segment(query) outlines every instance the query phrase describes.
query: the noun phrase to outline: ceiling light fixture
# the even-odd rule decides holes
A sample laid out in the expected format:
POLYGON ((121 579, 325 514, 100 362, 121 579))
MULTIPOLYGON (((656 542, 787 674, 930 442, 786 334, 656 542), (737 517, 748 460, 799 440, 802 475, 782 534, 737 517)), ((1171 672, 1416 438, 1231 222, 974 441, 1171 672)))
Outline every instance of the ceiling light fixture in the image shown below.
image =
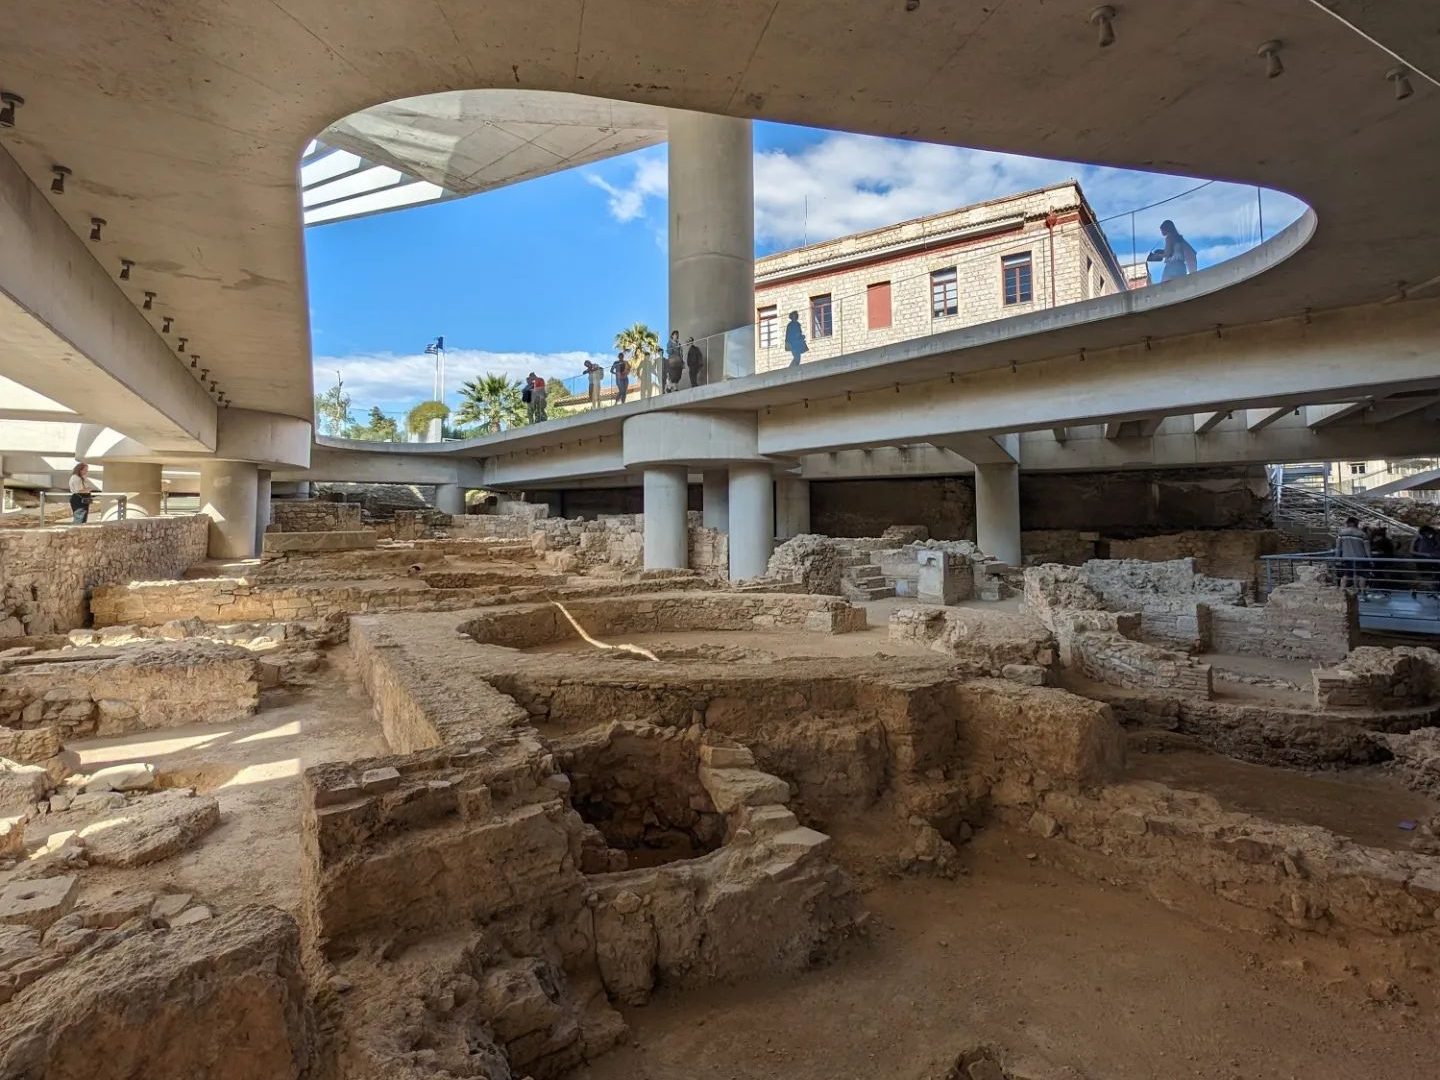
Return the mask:
POLYGON ((189 339, 186 337, 180 337, 177 342, 177 350, 183 354, 186 350, 189 339))
MULTIPOLYGON (((202 381, 207 380, 210 370, 211 369, 206 368, 200 368, 200 377, 202 381)), ((193 358, 198 360, 198 357, 193 358)))
POLYGON ((99 242, 102 238, 102 231, 107 223, 105 219, 97 217, 91 217, 91 223, 92 227, 89 235, 90 241, 99 242))
POLYGON ((1108 4, 1096 7, 1089 15, 1089 22, 1098 28, 1098 45, 1103 48, 1112 45, 1115 40, 1113 21, 1117 13, 1113 6, 1108 4))
POLYGON ((55 164, 51 166, 53 177, 50 189, 53 194, 65 194, 65 178, 71 174, 72 170, 62 165, 55 164))
POLYGON ((173 324, 173 317, 165 316, 162 321, 162 333, 167 334, 171 332, 173 324))
POLYGON ((1277 39, 1273 39, 1263 43, 1257 50, 1257 55, 1267 60, 1267 78, 1273 78, 1280 76, 1285 70, 1279 54, 1283 43, 1277 39))
POLYGON ((131 274, 131 270, 134 265, 133 260, 125 259, 121 259, 121 269, 119 275, 120 280, 130 280, 131 274))
POLYGON ((212 393, 215 391, 217 385, 217 381, 211 380, 209 384, 209 388, 212 393))
POLYGON ((905 9, 908 12, 914 12, 920 7, 920 0, 906 0, 905 9))
POLYGON ((0 94, 0 116, 0 127, 11 128, 15 126, 17 108, 24 104, 24 98, 18 95, 7 91, 0 94))
POLYGON ((144 294, 144 301, 142 307, 145 310, 153 310, 153 303, 157 295, 155 292, 147 291, 144 294))
POLYGON ((1386 77, 1394 86, 1396 100, 1403 100, 1413 95, 1413 88, 1409 80, 1409 70, 1401 65, 1387 72, 1386 77))

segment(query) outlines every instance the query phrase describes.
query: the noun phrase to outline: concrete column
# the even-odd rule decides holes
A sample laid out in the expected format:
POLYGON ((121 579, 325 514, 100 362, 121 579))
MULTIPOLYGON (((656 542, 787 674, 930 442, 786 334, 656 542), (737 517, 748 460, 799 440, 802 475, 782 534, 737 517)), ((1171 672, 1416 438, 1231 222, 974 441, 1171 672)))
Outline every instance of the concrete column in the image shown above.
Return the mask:
POLYGON ((807 480, 795 478, 776 478, 775 486, 776 537, 782 540, 810 532, 810 486, 807 480))
POLYGON ((466 513, 465 500, 465 490, 460 484, 440 484, 436 486, 435 499, 435 510, 454 516, 462 516, 466 513))
POLYGON ((208 553, 212 558, 229 559, 253 558, 256 554, 258 478, 257 465, 248 462, 202 461, 200 472, 200 509, 211 518, 208 553))
POLYGON ((737 465, 730 468, 729 489, 730 517, 729 540, 730 577, 733 581, 764 575, 773 548, 775 535, 773 485, 770 467, 764 464, 737 465))
MULTIPOLYGON (((162 465, 157 464, 110 461, 103 464, 103 491, 108 494, 123 494, 127 496, 127 517, 158 517, 161 513, 162 465)), ((105 513, 107 517, 113 516, 111 508, 105 505, 105 513)), ((96 502, 97 509, 102 504, 96 502)))
POLYGON ((728 474, 723 470, 707 470, 702 473, 702 513, 704 527, 728 531, 729 523, 728 500, 728 474))
POLYGON ((679 330, 682 340, 693 336, 699 344, 703 338, 754 322, 754 220, 752 128, 749 120, 674 110, 668 114, 669 300, 670 330, 679 330))
POLYGON ((643 509, 644 569, 685 569, 688 565, 688 532, 686 515, 688 500, 688 469, 684 466, 652 466, 644 470, 644 502, 643 509))
POLYGON ((977 464, 975 468, 975 500, 977 544, 982 552, 1012 566, 1021 566, 1021 551, 1018 465, 1011 463, 977 464))
POLYGON ((255 548, 257 554, 263 553, 263 538, 267 528, 271 521, 271 504, 272 490, 270 470, 257 469, 256 529, 255 548))

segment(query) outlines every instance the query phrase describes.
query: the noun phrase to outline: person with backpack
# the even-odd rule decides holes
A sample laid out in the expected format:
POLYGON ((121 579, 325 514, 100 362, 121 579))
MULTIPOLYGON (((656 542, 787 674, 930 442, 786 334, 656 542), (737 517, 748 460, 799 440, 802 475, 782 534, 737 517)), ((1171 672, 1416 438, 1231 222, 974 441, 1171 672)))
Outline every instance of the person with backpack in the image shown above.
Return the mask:
POLYGON ((525 379, 522 385, 521 396, 522 403, 526 406, 527 422, 533 424, 535 420, 533 404, 533 393, 535 376, 532 371, 525 379))
POLYGON ((617 405, 626 403, 631 366, 626 359, 625 351, 621 350, 610 367, 610 373, 614 376, 617 389, 617 405))
POLYGON ((808 349, 802 327, 799 321, 798 311, 791 311, 785 333, 785 348, 792 356, 790 367, 800 366, 802 356, 808 349))

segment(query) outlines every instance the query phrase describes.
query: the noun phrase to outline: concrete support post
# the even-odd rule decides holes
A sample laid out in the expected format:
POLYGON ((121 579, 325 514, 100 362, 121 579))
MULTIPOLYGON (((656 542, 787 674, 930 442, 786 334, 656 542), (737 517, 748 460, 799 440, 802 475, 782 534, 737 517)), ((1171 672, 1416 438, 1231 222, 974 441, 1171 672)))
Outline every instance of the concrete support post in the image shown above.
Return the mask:
POLYGON ((730 580, 739 580, 764 575, 773 548, 775 534, 773 484, 770 467, 764 464, 736 465, 730 468, 729 490, 730 514, 729 544, 730 580))
POLYGON ((810 492, 809 481, 796 478, 777 478, 775 482, 775 493, 776 535, 779 540, 784 540, 810 532, 810 492))
POLYGON ((723 470, 707 470, 702 473, 702 510, 703 526, 728 532, 729 524, 728 491, 728 474, 723 470))
POLYGON ((1013 463, 992 464, 976 464, 975 469, 975 500, 977 544, 982 552, 1008 565, 1021 566, 1021 548, 1019 498, 1019 467, 1013 463))
POLYGON ((202 461, 200 473, 200 509, 211 518, 208 553, 211 558, 230 559, 252 558, 256 554, 258 478, 257 465, 248 462, 202 461))
POLYGON ((679 331, 683 340, 693 336, 704 348, 703 338, 754 322, 754 234, 753 141, 750 121, 699 113, 674 111, 668 115, 669 301, 670 329, 679 331))
POLYGON ((256 526, 255 549, 258 554, 263 553, 265 532, 271 521, 271 500, 272 494, 271 471, 263 469, 257 469, 256 526))
POLYGON ((454 516, 462 516, 466 513, 465 500, 465 490, 460 484, 438 484, 435 490, 435 510, 454 516))
POLYGON ((653 466, 644 470, 643 536, 644 537, 644 569, 683 569, 688 567, 688 533, 687 520, 688 490, 688 469, 683 466, 653 466))
MULTIPOLYGON (((162 466, 158 464, 110 461, 103 464, 103 491, 108 494, 124 494, 127 498, 127 518, 156 517, 161 515, 162 466)), ((110 505, 104 505, 104 513, 107 518, 115 514, 110 505)), ((102 505, 96 502, 96 509, 102 505)))

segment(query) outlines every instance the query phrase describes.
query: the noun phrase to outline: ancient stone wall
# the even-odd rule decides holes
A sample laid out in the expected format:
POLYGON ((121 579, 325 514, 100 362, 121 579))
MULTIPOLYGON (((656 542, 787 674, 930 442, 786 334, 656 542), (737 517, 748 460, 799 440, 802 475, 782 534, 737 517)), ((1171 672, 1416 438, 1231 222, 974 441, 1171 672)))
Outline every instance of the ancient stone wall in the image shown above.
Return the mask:
POLYGON ((360 503, 344 503, 325 500, 278 499, 271 502, 271 519, 266 531, 285 532, 316 532, 353 531, 361 528, 362 507, 360 503))
POLYGON ((1109 556, 1109 545, 1097 532, 1085 530, 1038 529, 1022 531, 1021 544, 1023 557, 1027 563, 1042 564, 1048 563, 1070 565, 1080 565, 1090 560, 1109 556))
POLYGON ((1117 632, 1084 631, 1074 635, 1070 648, 1077 668, 1089 678, 1111 685, 1128 689, 1162 688, 1180 694, 1208 698, 1212 695, 1212 673, 1210 665, 1196 661, 1184 653, 1128 639, 1117 632))
POLYGON ((1427 647, 1405 647, 1385 648, 1362 646, 1351 651, 1345 659, 1333 668, 1318 669, 1312 672, 1316 707, 1323 709, 1345 708, 1390 709, 1426 704, 1440 704, 1440 652, 1427 647))
POLYGON ((768 561, 766 576, 779 581, 793 584, 798 592, 812 594, 841 595, 840 549, 833 539, 813 534, 801 534, 777 546, 768 561))
POLYGON ((54 728, 62 741, 92 736, 111 736, 132 731, 200 723, 228 723, 256 712, 259 700, 259 662, 252 653, 238 647, 200 640, 155 643, 124 650, 90 649, 36 654, 0 662, 0 726, 25 729, 54 728))
POLYGON ((1113 540, 1108 543, 1110 557, 1119 560, 1139 560, 1161 562, 1186 558, 1192 558, 1196 572, 1214 578, 1241 580, 1247 585, 1247 594, 1253 596, 1263 581, 1262 556, 1294 550, 1294 541, 1277 530, 1226 529, 1181 532, 1128 540, 1113 540))
MULTIPOLYGON (((504 514, 459 517, 451 523, 451 533, 458 536, 477 536, 531 540, 535 550, 560 570, 581 571, 598 567, 609 567, 621 570, 639 570, 643 565, 643 515, 631 514, 603 516, 594 520, 536 517, 504 514)), ((723 575, 728 574, 728 535, 722 531, 703 527, 698 513, 690 512, 688 545, 689 569, 723 575)))
POLYGON ((1341 661, 1358 642, 1359 634, 1357 601, 1353 592, 1307 579, 1274 588, 1263 605, 1240 607, 1219 604, 1211 609, 1211 648, 1214 652, 1244 654, 1335 663, 1341 661))
POLYGON ((915 605, 898 607, 889 617, 888 636, 891 641, 920 643, 972 666, 979 672, 989 675, 1043 680, 1056 661, 1054 641, 1050 632, 1033 617, 1009 612, 955 608, 940 608, 915 605), (1015 666, 1033 670, 1014 671, 1015 666))
POLYGON ((1215 606, 1237 604, 1243 601, 1244 586, 1239 582, 1209 578, 1197 573, 1193 559, 1184 558, 1161 562, 1111 559, 1090 561, 1080 568, 1081 578, 1104 600, 1106 608, 1113 611, 1138 612, 1140 616, 1139 636, 1141 640, 1189 652, 1206 651, 1210 646, 1212 612, 1215 606))
POLYGON ((208 541, 209 518, 198 516, 138 519, 84 526, 0 531, 0 623, 13 614, 31 636, 82 627, 87 622, 91 589, 108 584, 173 578, 204 557, 208 541))

